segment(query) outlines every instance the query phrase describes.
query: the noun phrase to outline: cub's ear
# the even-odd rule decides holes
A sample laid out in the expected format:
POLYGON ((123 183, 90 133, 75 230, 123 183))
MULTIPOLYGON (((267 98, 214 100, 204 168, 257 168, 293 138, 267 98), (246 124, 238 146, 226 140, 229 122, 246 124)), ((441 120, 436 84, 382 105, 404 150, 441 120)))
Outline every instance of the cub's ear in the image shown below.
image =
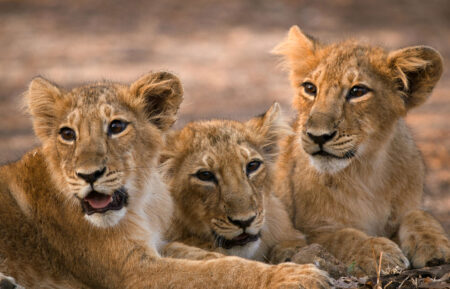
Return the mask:
POLYGON ((177 140, 180 134, 180 131, 169 131, 164 138, 164 148, 161 152, 159 158, 159 164, 160 170, 164 179, 169 182, 174 175, 176 167, 176 162, 175 158, 178 147, 177 140))
POLYGON ((437 51, 430 47, 422 46, 415 46, 402 49, 391 52, 388 56, 388 63, 399 85, 399 89, 402 93, 402 95, 406 108, 409 109, 420 105, 425 102, 428 97, 441 76, 443 71, 443 61, 441 55, 437 51))
POLYGON ((176 120, 176 115, 183 98, 183 89, 180 80, 173 74, 166 72, 158 72, 145 75, 133 83, 130 87, 131 94, 142 101, 145 105, 145 110, 148 115, 148 119, 161 130, 165 131, 171 127, 176 120))
POLYGON ((33 119, 33 125, 36 135, 43 141, 50 137, 54 128, 56 120, 56 102, 61 98, 63 93, 61 88, 47 80, 41 77, 35 77, 30 84, 28 90, 25 94, 25 100, 27 108, 33 119))
POLYGON ((268 111, 261 115, 257 117, 253 118, 246 122, 246 126, 261 138, 261 144, 263 151, 265 155, 270 161, 274 161, 278 155, 279 151, 279 141, 283 138, 293 133, 292 130, 288 124, 284 119, 282 115, 281 109, 279 104, 275 102, 269 109, 268 111))
POLYGON ((319 44, 309 36, 303 33, 297 25, 293 25, 290 29, 286 38, 270 52, 274 54, 283 56, 284 62, 285 67, 289 69, 297 69, 309 64, 314 58, 316 47, 319 44))

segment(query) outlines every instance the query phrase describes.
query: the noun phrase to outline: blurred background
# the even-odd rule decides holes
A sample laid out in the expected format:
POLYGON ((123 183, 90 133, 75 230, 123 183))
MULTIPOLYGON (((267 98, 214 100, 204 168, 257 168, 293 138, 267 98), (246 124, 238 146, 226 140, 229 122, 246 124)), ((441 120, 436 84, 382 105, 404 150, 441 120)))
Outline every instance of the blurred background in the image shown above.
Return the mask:
POLYGON ((444 74, 429 101, 408 116, 407 121, 424 156, 428 171, 426 185, 425 206, 450 230, 450 74, 449 70, 450 48, 450 0, 377 0, 329 0, 325 1, 301 0, 226 0, 102 1, 92 0, 62 1, 56 0, 0 0, 0 113, 2 121, 0 128, 0 163, 16 160, 26 151, 39 144, 33 133, 30 120, 21 110, 21 96, 32 77, 40 74, 63 86, 69 87, 94 80, 109 79, 122 82, 130 82, 149 70, 168 70, 180 76, 185 88, 185 98, 176 127, 181 127, 188 121, 211 118, 230 118, 242 120, 263 112, 275 101, 279 101, 287 114, 293 115, 290 106, 292 94, 286 73, 277 68, 278 60, 268 52, 283 39, 291 25, 297 24, 306 32, 320 39, 331 41, 354 37, 369 43, 391 48, 422 44, 432 46, 440 51, 446 61, 444 74))

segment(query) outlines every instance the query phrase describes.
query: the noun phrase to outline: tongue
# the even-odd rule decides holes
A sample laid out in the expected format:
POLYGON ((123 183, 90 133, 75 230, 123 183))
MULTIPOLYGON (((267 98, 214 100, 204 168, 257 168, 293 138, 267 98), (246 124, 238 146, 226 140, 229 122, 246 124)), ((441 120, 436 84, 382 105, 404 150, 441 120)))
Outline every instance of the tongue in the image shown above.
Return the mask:
POLYGON ((96 209, 100 209, 104 208, 109 205, 112 201, 112 196, 107 195, 98 193, 96 192, 92 192, 85 198, 85 202, 86 200, 92 208, 96 209))

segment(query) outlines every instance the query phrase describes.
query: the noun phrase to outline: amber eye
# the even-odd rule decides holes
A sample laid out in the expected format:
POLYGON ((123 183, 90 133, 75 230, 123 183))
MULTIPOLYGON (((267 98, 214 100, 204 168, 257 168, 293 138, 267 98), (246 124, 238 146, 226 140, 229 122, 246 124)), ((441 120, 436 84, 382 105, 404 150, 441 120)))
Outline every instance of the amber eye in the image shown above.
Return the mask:
POLYGON ((252 174, 250 173, 257 171, 260 166, 262 162, 258 160, 254 160, 250 162, 246 165, 246 173, 247 175, 252 174))
POLYGON ((316 96, 317 92, 317 89, 315 85, 310 82, 305 82, 300 85, 304 87, 305 94, 306 93, 312 96, 316 96))
POLYGON ((204 171, 200 170, 195 175, 197 178, 203 181, 213 182, 217 182, 217 180, 215 176, 212 172, 208 171, 204 171))
POLYGON ((348 100, 354 98, 362 97, 364 95, 368 93, 368 92, 372 90, 363 85, 355 85, 349 90, 347 95, 346 98, 348 100))
POLYGON ((108 133, 109 135, 118 134, 125 130, 128 125, 128 123, 121 120, 113 120, 110 124, 108 128, 108 133))
POLYGON ((64 139, 66 141, 74 141, 76 138, 76 134, 74 130, 67 127, 64 127, 59 130, 59 134, 61 135, 62 139, 64 139))

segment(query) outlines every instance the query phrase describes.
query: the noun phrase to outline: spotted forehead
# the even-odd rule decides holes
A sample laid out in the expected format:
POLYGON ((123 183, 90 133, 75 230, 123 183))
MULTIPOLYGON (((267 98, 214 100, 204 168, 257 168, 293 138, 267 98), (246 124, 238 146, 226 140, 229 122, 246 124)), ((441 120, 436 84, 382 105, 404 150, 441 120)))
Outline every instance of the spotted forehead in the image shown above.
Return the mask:
POLYGON ((229 147, 240 145, 249 141, 251 138, 247 130, 243 124, 236 122, 222 122, 224 123, 216 122, 218 123, 213 122, 211 123, 197 124, 188 128, 190 132, 190 140, 191 144, 195 147, 201 147, 205 148, 212 147, 212 148, 229 147))
POLYGON ((104 119, 108 119, 118 111, 119 106, 118 99, 119 91, 114 87, 110 85, 103 85, 94 85, 73 89, 68 96, 72 99, 72 109, 67 116, 68 121, 75 123, 87 118, 99 117, 104 119))
POLYGON ((371 59, 374 55, 377 56, 381 53, 376 49, 369 47, 343 43, 345 44, 338 44, 328 47, 317 67, 308 75, 314 80, 321 82, 331 82, 337 84, 356 81, 373 71, 373 68, 371 64, 371 59))
POLYGON ((91 85, 75 89, 71 92, 72 96, 76 99, 76 107, 83 107, 94 106, 105 103, 113 103, 117 97, 119 93, 118 89, 111 85, 106 85, 99 84, 95 85, 91 85))
POLYGON ((179 138, 180 144, 189 151, 195 154, 200 153, 203 155, 217 156, 214 159, 225 157, 230 157, 236 155, 240 157, 248 158, 253 154, 253 150, 251 149, 253 141, 251 135, 243 124, 238 122, 217 122, 212 121, 207 123, 195 123, 184 128, 185 132, 184 137, 179 138))

